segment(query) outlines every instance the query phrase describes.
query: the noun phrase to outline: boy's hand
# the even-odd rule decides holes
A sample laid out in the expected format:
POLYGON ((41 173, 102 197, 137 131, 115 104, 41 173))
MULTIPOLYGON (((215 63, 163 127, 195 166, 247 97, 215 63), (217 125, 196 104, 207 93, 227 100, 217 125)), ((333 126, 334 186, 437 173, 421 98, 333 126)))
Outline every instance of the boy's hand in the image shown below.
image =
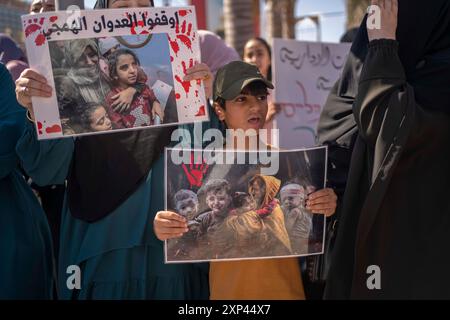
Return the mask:
POLYGON ((326 188, 328 189, 323 189, 313 193, 308 196, 306 204, 307 204, 306 208, 312 212, 318 214, 324 214, 328 217, 334 214, 336 209, 337 203, 337 196, 332 188, 326 188))
POLYGON ((379 7, 381 11, 381 29, 374 28, 369 24, 370 18, 369 16, 367 27, 369 41, 380 39, 389 39, 396 40, 396 33, 398 22, 398 0, 372 0, 371 4, 379 7))
POLYGON ((123 90, 119 93, 111 97, 114 101, 111 105, 112 109, 116 112, 121 113, 130 109, 134 96, 137 91, 135 88, 131 87, 127 88, 128 89, 123 90))
POLYGON ((193 66, 186 70, 186 74, 182 81, 184 81, 203 80, 205 91, 205 95, 207 99, 211 97, 212 95, 213 76, 211 72, 209 67, 204 63, 200 63, 193 66))
POLYGON ((28 110, 34 120, 34 115, 33 111, 31 98, 32 96, 41 97, 46 97, 48 98, 52 96, 52 87, 47 84, 47 79, 37 72, 31 69, 25 69, 20 76, 16 81, 16 97, 19 103, 28 110))
POLYGON ((173 212, 167 211, 159 211, 156 215, 154 221, 154 231, 157 238, 162 241, 173 238, 178 238, 188 231, 188 226, 185 218, 178 214, 173 212))
POLYGON ((154 120, 156 115, 158 115, 160 117, 161 121, 162 124, 164 120, 164 111, 163 111, 161 106, 159 102, 155 101, 153 104, 152 109, 152 119, 154 120))
POLYGON ((280 104, 272 103, 274 102, 269 102, 268 105, 268 110, 266 118, 266 122, 271 121, 274 117, 277 113, 278 114, 281 110, 280 104))

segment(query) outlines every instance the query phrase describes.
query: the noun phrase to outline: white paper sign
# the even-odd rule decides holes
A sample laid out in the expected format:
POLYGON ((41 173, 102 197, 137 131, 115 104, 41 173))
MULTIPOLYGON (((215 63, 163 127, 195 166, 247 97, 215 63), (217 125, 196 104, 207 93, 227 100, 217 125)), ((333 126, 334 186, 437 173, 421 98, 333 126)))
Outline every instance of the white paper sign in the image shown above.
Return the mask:
POLYGON ((166 148, 165 159, 165 208, 184 217, 188 223, 188 231, 181 237, 167 240, 165 246, 165 259, 167 263, 179 263, 226 260, 262 259, 314 255, 323 253, 326 221, 324 215, 314 214, 306 208, 306 199, 308 195, 325 187, 327 162, 327 147, 317 147, 301 150, 271 151, 271 159, 262 164, 260 160, 264 153, 261 149, 257 152, 253 151, 214 150, 214 156, 207 150, 166 148), (274 174, 265 174, 267 168, 276 169, 274 174), (179 162, 185 156, 187 161, 179 162))
POLYGON ((199 41, 194 7, 172 8, 136 8, 81 11, 75 15, 64 11, 22 16, 22 20, 30 66, 45 77, 53 90, 50 98, 32 97, 39 139, 44 139, 142 129, 149 127, 208 121, 203 85, 200 81, 183 81, 187 69, 200 61, 199 41))
POLYGON ((275 89, 273 94, 275 103, 281 104, 281 111, 277 116, 277 125, 280 131, 280 148, 291 149, 315 146, 316 142, 317 127, 320 115, 330 91, 342 72, 351 44, 339 44, 312 42, 278 39, 274 39, 272 61, 275 89))
POLYGON ((173 88, 169 85, 168 84, 161 81, 162 80, 157 80, 153 86, 152 87, 153 90, 162 107, 164 109, 166 105, 169 98, 170 93, 171 93, 173 88))

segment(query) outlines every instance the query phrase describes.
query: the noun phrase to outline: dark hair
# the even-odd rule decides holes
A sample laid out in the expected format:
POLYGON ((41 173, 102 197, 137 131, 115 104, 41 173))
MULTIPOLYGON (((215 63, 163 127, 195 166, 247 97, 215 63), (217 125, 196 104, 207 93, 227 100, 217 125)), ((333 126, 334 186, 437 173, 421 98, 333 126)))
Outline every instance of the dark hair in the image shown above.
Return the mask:
MULTIPOLYGON (((271 61, 272 56, 272 52, 271 47, 268 42, 264 39, 260 37, 256 37, 249 39, 246 43, 246 44, 250 42, 251 41, 257 41, 261 43, 266 49, 268 52, 270 60, 271 61)), ((267 74, 267 80, 272 81, 272 70, 271 63, 270 63, 267 74)))
POLYGON ((122 55, 129 55, 133 56, 134 59, 139 66, 140 62, 136 54, 132 51, 128 49, 120 48, 122 49, 119 49, 110 55, 108 63, 109 63, 109 69, 110 77, 113 81, 117 74, 117 64, 118 58, 122 55))
POLYGON ((234 208, 239 208, 243 206, 247 203, 249 198, 251 198, 251 195, 245 192, 235 192, 233 196, 233 204, 234 208))
POLYGON ((226 193, 230 195, 230 186, 229 182, 223 179, 212 179, 214 180, 209 180, 206 184, 202 186, 198 193, 199 196, 206 195, 210 192, 217 192, 221 190, 225 190, 226 193))
POLYGON ((105 106, 103 104, 99 103, 95 103, 91 102, 92 103, 87 103, 82 105, 79 110, 81 110, 80 119, 80 124, 86 129, 90 131, 91 127, 90 126, 91 120, 91 116, 99 107, 103 107, 106 111, 107 110, 105 106))
MULTIPOLYGON (((267 88, 267 87, 264 82, 260 81, 254 81, 249 84, 242 89, 241 93, 244 94, 254 96, 264 95, 268 95, 269 94, 267 88)), ((226 100, 221 97, 218 97, 215 102, 218 103, 224 110, 226 107, 226 100)))

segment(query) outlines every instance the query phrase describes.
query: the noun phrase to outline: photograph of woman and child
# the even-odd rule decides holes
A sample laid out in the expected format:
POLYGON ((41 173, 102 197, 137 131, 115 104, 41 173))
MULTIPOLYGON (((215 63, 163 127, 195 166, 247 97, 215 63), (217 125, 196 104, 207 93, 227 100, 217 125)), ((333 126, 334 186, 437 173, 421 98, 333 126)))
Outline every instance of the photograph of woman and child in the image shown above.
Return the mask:
POLYGON ((81 39, 49 42, 49 48, 60 116, 64 135, 70 135, 86 133, 94 133, 114 130, 138 128, 178 122, 171 64, 167 36, 163 34, 154 34, 142 40, 135 36, 81 39))
POLYGON ((215 260, 248 259, 317 254, 322 252, 324 221, 324 216, 314 215, 305 208, 305 200, 309 194, 324 187, 326 148, 279 153, 280 165, 277 175, 263 175, 259 165, 223 164, 209 165, 204 172, 204 177, 200 186, 191 186, 183 168, 172 163, 169 149, 167 159, 167 185, 166 198, 168 210, 176 212, 187 219, 189 231, 180 238, 166 240, 166 262, 206 261, 215 260))

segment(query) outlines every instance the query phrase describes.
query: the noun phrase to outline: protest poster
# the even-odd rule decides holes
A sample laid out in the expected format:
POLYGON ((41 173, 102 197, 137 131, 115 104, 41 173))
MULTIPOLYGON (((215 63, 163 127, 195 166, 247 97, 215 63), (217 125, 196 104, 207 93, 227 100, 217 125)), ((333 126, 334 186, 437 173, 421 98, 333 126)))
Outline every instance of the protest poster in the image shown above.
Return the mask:
POLYGON ((186 217, 189 231, 179 238, 165 240, 165 263, 179 263, 208 261, 274 258, 323 254, 325 215, 313 214, 305 208, 305 201, 308 195, 325 187, 327 160, 327 147, 318 147, 309 149, 285 151, 248 151, 214 150, 214 156, 206 150, 167 148, 165 156, 165 209, 186 217))
POLYGON ((275 87, 273 95, 275 103, 279 104, 280 110, 276 117, 276 122, 279 129, 279 147, 287 149, 310 147, 316 145, 317 126, 322 109, 332 88, 342 72, 351 44, 345 43, 331 43, 311 42, 281 39, 274 39, 273 44, 272 66, 273 70, 275 87))
POLYGON ((22 16, 26 47, 30 66, 45 77, 52 88, 52 96, 48 98, 32 97, 38 139, 45 139, 133 130, 159 126, 209 121, 202 81, 183 81, 187 69, 200 61, 200 52, 195 11, 194 7, 171 7, 167 8, 135 8, 79 11, 62 11, 22 16))

